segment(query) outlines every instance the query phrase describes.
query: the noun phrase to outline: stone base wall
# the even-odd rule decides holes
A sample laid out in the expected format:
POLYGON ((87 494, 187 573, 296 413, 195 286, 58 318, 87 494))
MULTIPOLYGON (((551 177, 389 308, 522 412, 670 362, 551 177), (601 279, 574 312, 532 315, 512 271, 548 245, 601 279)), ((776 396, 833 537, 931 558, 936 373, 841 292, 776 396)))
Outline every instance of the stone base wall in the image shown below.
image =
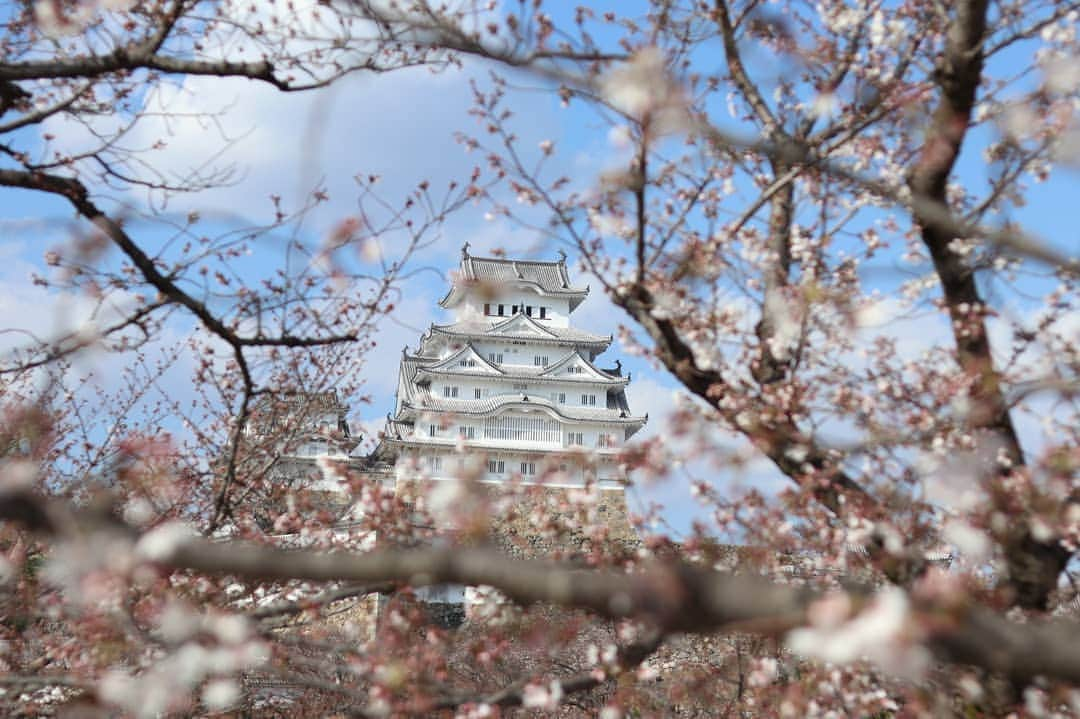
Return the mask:
POLYGON ((446 480, 424 481, 399 481, 395 490, 430 518, 437 532, 449 535, 461 543, 493 545, 514 556, 533 558, 569 558, 596 551, 618 555, 635 552, 640 545, 640 540, 631 523, 625 492, 621 489, 592 489, 508 483, 459 482, 446 480))

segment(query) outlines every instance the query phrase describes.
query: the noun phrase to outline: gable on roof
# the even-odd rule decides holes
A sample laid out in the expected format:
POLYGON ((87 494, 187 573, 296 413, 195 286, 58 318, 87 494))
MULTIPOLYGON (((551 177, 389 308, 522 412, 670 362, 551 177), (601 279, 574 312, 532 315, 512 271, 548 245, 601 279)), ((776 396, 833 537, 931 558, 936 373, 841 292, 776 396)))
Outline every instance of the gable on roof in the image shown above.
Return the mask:
POLYGON ((575 349, 555 363, 547 367, 540 375, 547 378, 590 379, 606 382, 622 381, 622 378, 612 376, 600 370, 583 356, 575 349))
POLYGON ((481 355, 470 342, 463 347, 442 360, 423 367, 424 370, 483 375, 501 375, 505 373, 481 355))
POLYGON ((487 334, 498 335, 531 335, 549 338, 557 338, 556 334, 526 315, 520 313, 507 320, 498 323, 491 327, 487 334))

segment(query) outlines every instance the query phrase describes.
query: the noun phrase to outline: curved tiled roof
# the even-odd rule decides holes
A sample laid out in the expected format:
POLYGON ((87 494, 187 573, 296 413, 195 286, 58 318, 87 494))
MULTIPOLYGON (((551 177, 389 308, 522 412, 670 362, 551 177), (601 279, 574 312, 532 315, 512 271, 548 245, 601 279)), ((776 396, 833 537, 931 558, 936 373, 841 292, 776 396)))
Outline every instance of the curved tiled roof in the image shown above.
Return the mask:
POLYGON ((559 344, 581 344, 607 347, 614 340, 611 335, 599 335, 570 327, 557 327, 539 326, 540 332, 515 332, 499 331, 500 327, 506 325, 509 321, 500 323, 493 326, 483 321, 468 320, 444 325, 432 325, 425 337, 421 339, 421 347, 425 339, 437 333, 447 335, 471 339, 496 340, 500 339, 534 341, 559 344))
POLYGON ((533 381, 551 383, 568 383, 580 385, 625 385, 629 380, 625 377, 606 377, 602 379, 587 375, 562 375, 556 376, 547 374, 548 367, 536 367, 529 365, 503 365, 498 367, 499 375, 493 375, 463 371, 453 368, 440 369, 430 366, 422 365, 417 368, 414 377, 430 375, 468 379, 497 379, 533 381))
POLYGON ((432 397, 426 397, 419 401, 406 403, 410 409, 421 411, 447 412, 462 415, 490 416, 509 408, 533 409, 538 408, 549 410, 559 417, 573 421, 597 421, 624 424, 644 424, 648 416, 631 416, 623 409, 573 407, 556 404, 545 398, 518 394, 507 394, 493 397, 481 401, 432 397))
POLYGON ((404 396, 398 398, 400 402, 405 402, 413 398, 416 394, 416 387, 414 381, 419 367, 429 364, 437 362, 438 358, 428 358, 420 356, 412 356, 403 352, 399 373, 399 387, 404 389, 404 396))
POLYGON ((421 361, 415 359, 402 367, 408 381, 413 382, 419 375, 436 375, 476 379, 491 378, 522 379, 532 381, 584 384, 601 384, 624 385, 629 382, 629 378, 597 367, 574 348, 555 362, 545 366, 521 365, 494 365, 473 348, 471 343, 467 343, 464 347, 444 359, 421 361), (453 360, 471 349, 483 365, 493 370, 496 374, 461 370, 453 364, 453 360), (578 358, 601 377, 581 375, 554 375, 557 371, 575 358, 578 358))
POLYGON ((571 310, 588 295, 589 287, 575 287, 571 285, 564 258, 556 261, 534 261, 473 257, 463 249, 460 269, 447 294, 438 304, 447 308, 454 306, 465 296, 468 285, 486 283, 494 285, 529 286, 544 294, 569 297, 571 301, 571 310))
POLYGON ((388 415, 386 421, 384 433, 387 437, 399 439, 406 436, 413 428, 412 424, 396 420, 388 415))

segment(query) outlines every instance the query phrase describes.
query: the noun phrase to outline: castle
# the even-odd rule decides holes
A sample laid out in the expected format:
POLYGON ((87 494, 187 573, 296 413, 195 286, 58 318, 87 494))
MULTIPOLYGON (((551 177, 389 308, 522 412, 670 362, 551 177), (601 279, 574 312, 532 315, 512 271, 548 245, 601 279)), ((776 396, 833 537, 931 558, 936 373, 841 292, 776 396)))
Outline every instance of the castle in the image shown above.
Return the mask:
POLYGON ((420 339, 416 353, 402 352, 394 413, 389 416, 376 456, 395 463, 398 482, 420 478, 443 479, 460 474, 462 458, 482 452, 487 459, 482 481, 495 483, 514 478, 529 483, 543 474, 544 464, 557 466, 557 473, 546 478, 546 486, 582 486, 589 480, 605 490, 623 492, 626 477, 614 460, 626 441, 645 424, 647 417, 632 414, 624 392, 631 378, 621 372, 621 362, 604 369, 594 363, 613 340, 572 327, 569 317, 587 296, 589 289, 571 284, 564 257, 548 262, 473 257, 465 244, 459 270, 440 306, 453 312, 453 323, 432 326, 420 339))
MULTIPOLYGON (((416 352, 402 351, 394 408, 373 453, 365 458, 351 454, 357 443, 345 420, 347 406, 332 392, 269 399, 255 412, 258 422, 251 435, 265 438, 267 454, 274 456, 281 487, 321 495, 321 506, 334 508, 341 526, 355 522, 360 511, 353 498, 318 468, 328 459, 346 466, 351 473, 403 497, 419 496, 467 476, 491 496, 503 491, 515 493, 485 528, 495 542, 511 553, 545 555, 566 550, 575 540, 539 541, 528 520, 537 501, 551 509, 575 490, 590 491, 594 524, 602 522, 605 536, 628 546, 637 542, 624 501, 627 475, 618 458, 626 443, 648 420, 631 412, 625 395, 630 379, 617 360, 613 366, 598 366, 597 359, 614 339, 573 327, 570 316, 588 296, 589 288, 572 284, 563 252, 555 262, 471 256, 466 243, 448 292, 439 304, 454 315, 450 324, 434 324, 420 337, 416 352)), ((463 607, 469 603, 469 588, 436 587, 417 592, 422 601, 463 607)))

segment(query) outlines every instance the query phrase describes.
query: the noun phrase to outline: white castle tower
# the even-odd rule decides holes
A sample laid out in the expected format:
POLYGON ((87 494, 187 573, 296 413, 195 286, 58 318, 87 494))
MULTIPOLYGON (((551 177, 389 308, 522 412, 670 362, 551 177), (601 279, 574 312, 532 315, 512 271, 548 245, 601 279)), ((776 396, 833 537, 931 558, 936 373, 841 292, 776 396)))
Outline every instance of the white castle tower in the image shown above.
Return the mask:
POLYGON ((646 423, 647 417, 631 414, 624 391, 631 377, 622 374, 620 361, 612 368, 600 368, 594 363, 613 339, 571 327, 570 316, 590 291, 570 283, 563 252, 559 260, 548 262, 472 257, 463 246, 460 269, 440 305, 454 313, 452 324, 433 324, 420 340, 416 353, 403 352, 394 412, 389 417, 377 456, 396 461, 397 480, 453 478, 461 458, 482 456, 487 465, 481 481, 495 483, 516 479, 527 483, 543 481, 547 486, 580 486, 590 479, 601 489, 623 491, 626 477, 614 459, 625 442, 646 423))

